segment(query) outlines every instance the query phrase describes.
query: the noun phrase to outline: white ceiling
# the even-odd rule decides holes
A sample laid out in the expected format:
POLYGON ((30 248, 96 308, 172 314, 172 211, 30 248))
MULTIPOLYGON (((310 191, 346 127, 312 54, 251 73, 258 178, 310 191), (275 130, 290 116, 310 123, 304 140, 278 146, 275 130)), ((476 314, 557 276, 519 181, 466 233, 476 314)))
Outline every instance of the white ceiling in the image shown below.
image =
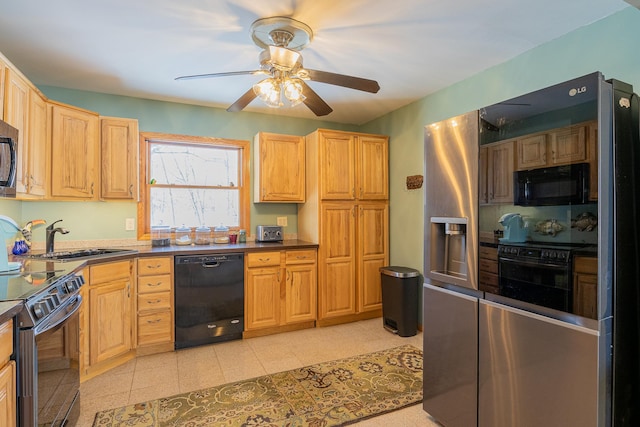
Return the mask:
MULTIPOLYGON (((289 16, 305 23, 314 30, 314 39, 301 53, 308 68, 377 80, 382 88, 375 94, 314 82, 307 83, 335 110, 324 120, 356 124, 362 124, 558 37, 630 6, 622 0, 215 0, 2 0, 0 11, 0 51, 35 84, 226 108, 263 76, 233 76, 196 80, 174 81, 176 76, 258 69, 259 48, 252 42, 249 28, 256 19, 273 16, 289 16)), ((316 118, 305 106, 275 110, 265 106, 257 98, 244 110, 297 117, 316 118)))

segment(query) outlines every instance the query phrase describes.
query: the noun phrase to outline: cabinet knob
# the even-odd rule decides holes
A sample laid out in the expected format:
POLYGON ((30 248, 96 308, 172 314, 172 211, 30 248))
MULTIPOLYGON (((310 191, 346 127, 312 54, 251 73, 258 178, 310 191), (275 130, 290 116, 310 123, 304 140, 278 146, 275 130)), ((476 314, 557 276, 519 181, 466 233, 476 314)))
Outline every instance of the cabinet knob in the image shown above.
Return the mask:
POLYGON ((130 196, 133 196, 133 184, 130 184, 129 188, 129 192, 130 196))

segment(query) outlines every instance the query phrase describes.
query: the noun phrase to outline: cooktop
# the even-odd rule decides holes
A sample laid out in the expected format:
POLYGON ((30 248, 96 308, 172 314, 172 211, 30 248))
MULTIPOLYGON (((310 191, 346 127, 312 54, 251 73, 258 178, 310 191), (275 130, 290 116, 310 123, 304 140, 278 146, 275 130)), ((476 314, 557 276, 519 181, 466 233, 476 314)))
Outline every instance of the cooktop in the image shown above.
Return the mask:
POLYGON ((14 271, 4 273, 0 273, 0 301, 11 300, 26 300, 33 297, 39 293, 47 290, 50 286, 63 276, 71 274, 84 264, 83 262, 68 262, 62 263, 47 261, 25 259, 20 261, 20 268, 14 271))

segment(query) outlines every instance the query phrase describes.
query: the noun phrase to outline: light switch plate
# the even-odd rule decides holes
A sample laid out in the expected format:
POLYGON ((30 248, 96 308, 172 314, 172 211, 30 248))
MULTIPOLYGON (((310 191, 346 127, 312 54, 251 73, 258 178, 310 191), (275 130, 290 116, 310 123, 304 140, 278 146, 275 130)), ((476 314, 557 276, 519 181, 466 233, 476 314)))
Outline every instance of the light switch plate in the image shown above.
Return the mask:
POLYGON ((277 225, 285 227, 287 226, 288 221, 286 216, 282 217, 277 217, 277 225))
POLYGON ((125 221, 125 230, 127 231, 131 231, 135 230, 135 219, 133 218, 126 218, 125 221))

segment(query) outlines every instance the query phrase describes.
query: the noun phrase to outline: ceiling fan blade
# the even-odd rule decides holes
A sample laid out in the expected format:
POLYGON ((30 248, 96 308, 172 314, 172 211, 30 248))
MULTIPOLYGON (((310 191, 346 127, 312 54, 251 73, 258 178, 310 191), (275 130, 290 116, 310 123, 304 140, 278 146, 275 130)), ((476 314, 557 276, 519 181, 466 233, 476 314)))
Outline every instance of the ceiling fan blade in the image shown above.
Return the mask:
POLYGON ((335 85, 372 93, 377 93, 380 88, 379 84, 373 80, 339 74, 315 70, 305 68, 305 70, 308 74, 309 78, 314 81, 335 85))
POLYGON ((301 80, 300 82, 303 88, 302 92, 305 97, 303 103, 317 116, 323 116, 327 115, 333 111, 331 107, 323 100, 321 99, 319 95, 308 86, 305 82, 301 80))
POLYGON ((256 95, 252 88, 251 88, 246 92, 237 100, 230 106, 228 107, 226 111, 231 112, 239 112, 243 110, 248 104, 256 98, 256 95))
POLYGON ((175 78, 175 80, 182 80, 195 79, 206 78, 219 77, 241 75, 249 75, 266 74, 266 72, 262 70, 254 70, 252 71, 242 71, 230 72, 214 73, 194 75, 180 76, 175 78))

